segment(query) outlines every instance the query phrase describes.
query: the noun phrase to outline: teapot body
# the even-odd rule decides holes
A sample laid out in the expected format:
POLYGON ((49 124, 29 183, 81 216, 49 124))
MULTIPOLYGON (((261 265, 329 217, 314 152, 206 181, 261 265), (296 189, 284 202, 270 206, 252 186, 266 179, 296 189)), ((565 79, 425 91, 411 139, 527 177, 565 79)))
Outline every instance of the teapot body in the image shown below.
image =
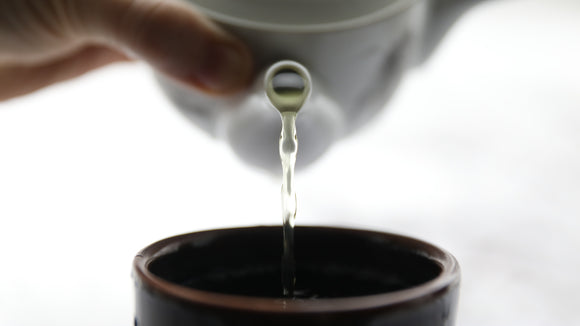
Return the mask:
MULTIPOLYGON (((430 7, 428 1, 374 0, 358 0, 354 6, 367 13, 360 17, 341 17, 346 14, 337 9, 339 20, 335 21, 330 17, 315 15, 317 10, 326 9, 333 13, 332 7, 318 7, 311 4, 332 3, 343 4, 353 1, 341 0, 292 1, 297 5, 286 8, 282 5, 259 10, 250 6, 290 2, 278 0, 236 1, 241 6, 246 2, 250 7, 231 7, 232 0, 189 0, 200 10, 247 44, 252 52, 257 70, 264 71, 272 64, 280 60, 294 60, 305 66, 312 76, 312 96, 298 116, 297 125, 300 152, 297 161, 297 169, 307 166, 318 158, 338 139, 359 129, 384 107, 408 67, 422 55, 422 47, 430 7), (272 9, 281 17, 259 18, 251 15, 266 14, 272 9), (292 10, 308 13, 305 18, 295 18, 292 10), (317 18, 324 22, 316 23, 317 18), (311 7, 314 12, 307 11, 311 7)), ((281 124, 278 112, 269 106, 263 90, 263 82, 258 75, 253 87, 244 92, 228 97, 217 97, 204 94, 161 76, 159 80, 163 90, 189 120, 212 135, 228 142, 241 159, 251 165, 273 172, 280 171, 278 144, 281 124)))

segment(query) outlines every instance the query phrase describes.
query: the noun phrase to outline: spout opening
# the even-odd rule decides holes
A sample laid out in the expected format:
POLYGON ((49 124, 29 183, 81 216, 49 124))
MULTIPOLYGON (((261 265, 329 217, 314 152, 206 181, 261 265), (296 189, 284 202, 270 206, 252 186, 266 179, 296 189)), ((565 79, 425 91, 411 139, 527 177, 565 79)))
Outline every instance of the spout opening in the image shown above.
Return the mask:
POLYGON ((297 62, 289 60, 283 60, 272 65, 266 72, 264 80, 264 86, 266 95, 271 105, 281 113, 288 112, 298 112, 311 95, 312 82, 311 77, 307 69, 302 65, 297 62))

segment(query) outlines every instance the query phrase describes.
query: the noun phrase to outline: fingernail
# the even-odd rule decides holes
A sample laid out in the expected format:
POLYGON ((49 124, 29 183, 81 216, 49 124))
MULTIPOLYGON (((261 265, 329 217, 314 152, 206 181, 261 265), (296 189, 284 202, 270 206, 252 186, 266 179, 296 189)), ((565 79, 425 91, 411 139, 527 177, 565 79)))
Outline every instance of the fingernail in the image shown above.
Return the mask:
POLYGON ((229 92, 241 89, 247 84, 251 73, 251 65, 248 53, 243 48, 227 44, 217 44, 210 47, 197 75, 199 81, 208 91, 219 92, 229 92))

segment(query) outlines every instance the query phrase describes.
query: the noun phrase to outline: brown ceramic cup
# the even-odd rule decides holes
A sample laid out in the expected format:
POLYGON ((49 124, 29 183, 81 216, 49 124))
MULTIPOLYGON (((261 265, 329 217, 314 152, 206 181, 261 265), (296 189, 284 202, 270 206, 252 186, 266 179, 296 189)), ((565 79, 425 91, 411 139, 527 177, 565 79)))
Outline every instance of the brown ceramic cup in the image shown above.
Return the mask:
POLYGON ((283 298, 281 282, 282 227, 249 227, 206 231, 176 236, 152 244, 139 253, 134 260, 134 277, 136 285, 136 310, 135 325, 140 326, 311 326, 341 325, 362 326, 453 326, 457 302, 460 276, 457 262, 449 253, 425 242, 400 235, 363 230, 323 227, 297 227, 295 233, 296 279, 297 298, 283 298))

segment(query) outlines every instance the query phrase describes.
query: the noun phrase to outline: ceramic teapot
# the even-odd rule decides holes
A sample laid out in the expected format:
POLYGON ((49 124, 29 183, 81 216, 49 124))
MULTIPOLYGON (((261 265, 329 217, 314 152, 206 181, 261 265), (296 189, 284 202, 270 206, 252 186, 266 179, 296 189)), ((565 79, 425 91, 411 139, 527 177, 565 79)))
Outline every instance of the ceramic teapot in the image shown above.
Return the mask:
MULTIPOLYGON (((191 5, 245 42, 253 53, 257 70, 265 72, 280 60, 292 60, 308 70, 311 84, 311 95, 301 110, 296 122, 300 149, 296 164, 298 169, 307 166, 321 156, 336 141, 359 129, 383 108, 407 69, 425 60, 454 21, 466 10, 480 1, 476 0, 187 0, 191 5)), ((263 73, 256 76, 253 86, 241 93, 227 97, 219 97, 205 94, 158 75, 162 89, 182 113, 196 125, 217 138, 224 139, 244 162, 268 171, 277 172, 281 171, 278 146, 281 124, 279 113, 274 109, 266 98, 263 73)))

